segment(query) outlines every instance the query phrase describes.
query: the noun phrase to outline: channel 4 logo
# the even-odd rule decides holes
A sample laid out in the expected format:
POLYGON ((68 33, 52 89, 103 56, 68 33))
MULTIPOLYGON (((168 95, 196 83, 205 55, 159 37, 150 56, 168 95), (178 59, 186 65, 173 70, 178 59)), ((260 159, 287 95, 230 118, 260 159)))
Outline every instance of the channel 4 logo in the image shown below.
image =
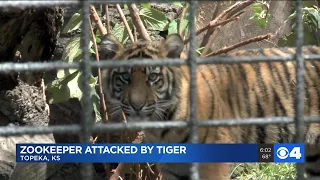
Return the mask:
POLYGON ((294 163, 299 162, 303 163, 305 161, 304 148, 304 144, 274 144, 274 162, 290 162, 294 163))

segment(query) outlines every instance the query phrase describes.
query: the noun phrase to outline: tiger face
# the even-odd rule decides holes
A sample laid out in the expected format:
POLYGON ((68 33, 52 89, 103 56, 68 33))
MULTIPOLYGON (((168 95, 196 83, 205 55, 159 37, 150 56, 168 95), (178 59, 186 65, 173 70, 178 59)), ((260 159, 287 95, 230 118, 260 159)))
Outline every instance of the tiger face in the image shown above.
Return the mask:
MULTIPOLYGON (((178 102, 178 93, 180 86, 179 77, 180 75, 179 68, 175 67, 160 66, 156 67, 134 67, 126 68, 124 67, 108 69, 104 69, 102 72, 103 87, 109 118, 118 120, 122 113, 123 112, 129 120, 143 120, 147 119, 152 120, 161 120, 168 119, 174 108, 178 102)), ((136 43, 128 47, 124 47, 116 38, 111 35, 105 35, 102 39, 100 46, 100 58, 105 59, 126 60, 148 58, 152 59, 171 58, 179 58, 184 46, 183 41, 179 35, 174 34, 169 36, 168 36, 166 40, 161 42, 142 42, 136 43)))

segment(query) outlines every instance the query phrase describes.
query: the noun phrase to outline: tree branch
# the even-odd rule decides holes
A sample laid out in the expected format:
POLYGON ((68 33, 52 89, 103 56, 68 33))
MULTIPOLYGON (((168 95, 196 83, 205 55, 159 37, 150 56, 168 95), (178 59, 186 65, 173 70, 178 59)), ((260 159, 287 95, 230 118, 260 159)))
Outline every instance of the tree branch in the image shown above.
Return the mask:
POLYGON ((111 34, 110 24, 110 20, 109 11, 108 5, 105 5, 105 7, 106 15, 105 13, 106 19, 106 25, 107 33, 110 34, 111 34))
POLYGON ((242 41, 236 44, 226 47, 220 49, 215 52, 213 52, 205 56, 208 57, 215 56, 219 54, 225 53, 242 46, 250 43, 260 41, 271 38, 272 35, 270 33, 268 34, 262 35, 251 38, 244 41, 242 41))
MULTIPOLYGON (((118 180, 118 176, 119 177, 121 173, 123 168, 124 168, 124 163, 119 163, 113 174, 110 178, 109 180, 118 180)), ((144 137, 144 133, 142 132, 138 132, 138 134, 135 139, 135 140, 131 142, 134 144, 141 144, 143 141, 144 137)))
POLYGON ((119 4, 117 4, 115 5, 118 12, 119 13, 122 20, 126 28, 131 41, 131 42, 135 42, 134 39, 133 35, 127 21, 123 12, 119 4))
MULTIPOLYGON (((226 20, 219 22, 215 24, 210 23, 213 21, 209 22, 209 24, 202 28, 196 31, 196 36, 197 36, 210 28, 213 29, 221 25, 224 25, 232 21, 238 20, 241 17, 239 17, 242 13, 238 16, 236 16, 226 20)), ((189 42, 189 37, 183 42, 186 44, 189 42)))
MULTIPOLYGON (((232 17, 234 15, 248 6, 253 3, 254 3, 255 0, 246 0, 248 1, 240 2, 236 3, 227 9, 225 10, 212 21, 210 22, 213 24, 217 24, 217 23, 225 20, 232 17)), ((207 53, 211 46, 214 40, 216 35, 216 31, 213 31, 213 32, 205 46, 205 47, 201 55, 201 57, 204 57, 207 53)), ((210 31, 210 28, 209 29, 210 31)))
POLYGON ((102 36, 106 34, 107 34, 106 28, 103 25, 98 15, 94 6, 92 5, 90 5, 90 11, 91 19, 94 21, 98 28, 102 36))
POLYGON ((139 15, 138 10, 135 4, 130 4, 129 8, 128 6, 130 13, 130 15, 132 19, 132 21, 140 35, 144 40, 149 41, 151 40, 149 35, 146 29, 141 20, 139 15))

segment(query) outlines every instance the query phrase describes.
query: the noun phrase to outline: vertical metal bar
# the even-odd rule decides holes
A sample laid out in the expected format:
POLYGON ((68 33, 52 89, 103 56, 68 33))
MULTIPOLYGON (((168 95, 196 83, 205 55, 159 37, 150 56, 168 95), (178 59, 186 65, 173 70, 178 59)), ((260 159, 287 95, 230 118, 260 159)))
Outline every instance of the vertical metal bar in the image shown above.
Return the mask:
MULTIPOLYGON (((90 87, 89 82, 91 74, 91 65, 89 59, 89 49, 88 51, 89 41, 89 0, 80 1, 83 12, 82 18, 83 20, 81 30, 81 41, 82 57, 82 61, 80 64, 80 69, 82 73, 82 90, 83 94, 82 99, 82 109, 83 107, 82 115, 80 141, 82 143, 90 143, 90 138, 92 127, 91 114, 92 116, 92 106, 90 92, 90 87)), ((81 176, 83 180, 88 180, 92 179, 92 169, 90 163, 83 163, 81 167, 81 176)))
MULTIPOLYGON (((304 60, 302 55, 303 37, 303 32, 302 11, 302 2, 301 0, 297 0, 296 3, 296 17, 297 33, 296 46, 296 64, 297 62, 296 68, 297 66, 296 72, 297 90, 295 102, 296 103, 295 116, 294 121, 295 119, 296 131, 296 142, 299 143, 303 143, 304 141, 304 124, 303 120, 304 114, 304 60)), ((297 170, 297 179, 302 180, 300 179, 304 179, 304 164, 298 162, 296 166, 297 170)))
MULTIPOLYGON (((198 136, 197 115, 197 97, 196 76, 196 70, 197 66, 196 59, 196 44, 195 39, 196 41, 195 28, 195 22, 196 12, 197 2, 192 0, 190 1, 189 2, 189 11, 190 9, 189 16, 189 25, 190 39, 190 43, 188 57, 188 61, 190 77, 190 116, 189 116, 191 127, 190 126, 191 132, 191 137, 190 142, 193 143, 198 143, 198 136)), ((190 176, 192 180, 199 180, 199 164, 197 163, 192 163, 190 167, 190 176)))

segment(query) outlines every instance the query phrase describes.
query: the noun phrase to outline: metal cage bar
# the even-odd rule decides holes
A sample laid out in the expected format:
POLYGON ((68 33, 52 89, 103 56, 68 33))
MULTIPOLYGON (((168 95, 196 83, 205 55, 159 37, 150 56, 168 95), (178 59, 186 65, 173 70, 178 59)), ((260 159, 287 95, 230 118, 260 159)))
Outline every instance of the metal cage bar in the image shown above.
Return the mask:
MULTIPOLYGON (((134 60, 128 61, 110 61, 90 62, 87 48, 90 40, 89 33, 89 3, 106 3, 110 4, 117 3, 122 3, 153 2, 149 0, 77 0, 44 0, 40 1, 1 1, 0 8, 21 7, 19 8, 48 6, 57 5, 69 5, 80 4, 83 9, 83 17, 81 42, 83 62, 77 63, 65 63, 61 62, 37 63, 32 62, 24 63, 0 63, 0 73, 5 73, 27 71, 36 71, 66 69, 80 69, 83 73, 83 104, 85 111, 82 112, 82 120, 80 125, 72 125, 25 127, 0 127, 0 136, 13 136, 27 134, 38 134, 61 133, 80 134, 81 142, 88 143, 91 132, 100 132, 124 130, 154 129, 161 128, 191 128, 191 143, 198 143, 197 127, 204 127, 227 126, 243 125, 260 125, 296 123, 297 142, 302 144, 304 133, 303 128, 305 123, 320 122, 320 117, 314 117, 304 116, 303 112, 304 78, 303 80, 304 68, 304 60, 311 60, 320 59, 320 55, 302 55, 303 38, 302 5, 301 0, 296 0, 297 22, 297 40, 296 53, 294 56, 282 57, 277 56, 271 57, 223 57, 201 58, 196 57, 195 48, 195 24, 194 20, 197 2, 192 0, 187 0, 190 5, 190 40, 189 57, 188 61, 177 59, 165 59, 158 61, 153 61, 149 59, 134 60), (216 64, 233 63, 271 61, 293 61, 295 60, 297 64, 296 76, 297 84, 297 94, 295 100, 296 106, 294 118, 286 117, 255 118, 237 119, 221 119, 201 121, 197 121, 196 76, 196 69, 198 64, 216 64), (158 121, 146 122, 134 122, 126 124, 104 124, 94 125, 91 120, 91 104, 89 80, 92 68, 111 68, 124 66, 129 67, 138 65, 145 66, 166 65, 170 66, 189 65, 190 81, 190 121, 185 122, 181 121, 176 121, 162 122, 158 121)), ((92 170, 90 164, 83 164, 81 174, 83 179, 92 179, 92 170)), ((199 168, 197 163, 193 163, 190 167, 190 173, 191 179, 199 180, 199 168)), ((303 164, 297 164, 297 179, 303 179, 303 164)), ((162 2, 172 2, 175 0, 159 0, 162 2)))
MULTIPOLYGON (((197 115, 197 90, 196 81, 197 77, 196 70, 197 72, 196 52, 194 51, 196 48, 196 44, 195 40, 196 36, 195 31, 195 22, 197 2, 195 1, 190 1, 189 4, 189 8, 190 12, 189 17, 189 25, 190 43, 187 62, 189 67, 190 85, 189 84, 190 90, 190 107, 189 105, 190 110, 189 123, 191 131, 191 138, 188 140, 192 143, 198 143, 198 136, 197 115)), ((200 179, 199 172, 199 164, 197 163, 192 163, 190 167, 190 176, 192 180, 196 180, 200 179)))
MULTIPOLYGON (((88 50, 90 38, 89 34, 90 30, 89 19, 89 1, 81 1, 82 15, 82 21, 81 42, 82 56, 82 60, 80 64, 80 69, 82 72, 82 89, 83 93, 82 98, 83 103, 82 103, 84 111, 82 111, 81 131, 80 138, 80 142, 85 143, 90 143, 90 138, 93 124, 91 120, 92 110, 92 106, 91 95, 90 91, 91 88, 89 84, 91 75, 91 69, 90 58, 88 50)), ((81 173, 82 179, 93 179, 93 174, 92 169, 90 163, 81 163, 82 167, 81 173)))
MULTIPOLYGON (((297 92, 295 102, 296 106, 295 111, 295 117, 294 117, 296 128, 296 142, 299 143, 303 143, 304 141, 304 124, 303 120, 304 110, 304 60, 302 54, 303 38, 304 34, 303 30, 302 11, 302 2, 301 0, 297 0, 296 3, 296 10, 297 14, 296 19, 297 28, 296 49, 296 58, 297 68, 296 72, 297 92)), ((297 179, 304 179, 304 164, 300 163, 296 163, 297 173, 297 179)))

